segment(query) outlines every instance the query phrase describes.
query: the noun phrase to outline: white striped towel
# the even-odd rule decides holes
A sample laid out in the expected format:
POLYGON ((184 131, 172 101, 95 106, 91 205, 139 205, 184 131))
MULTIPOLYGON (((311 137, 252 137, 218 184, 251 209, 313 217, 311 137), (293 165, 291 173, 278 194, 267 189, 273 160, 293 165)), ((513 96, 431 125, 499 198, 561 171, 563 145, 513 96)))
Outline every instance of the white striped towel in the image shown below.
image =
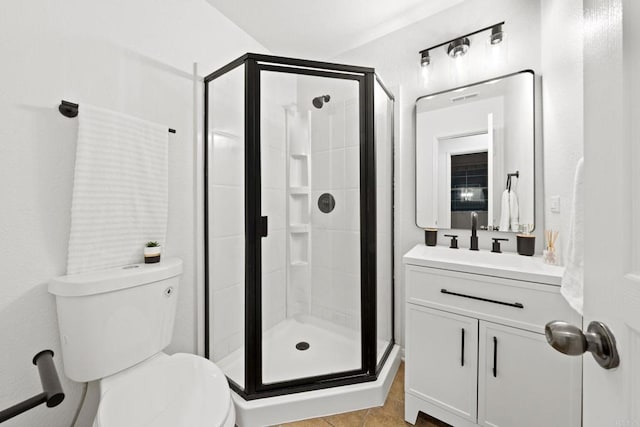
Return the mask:
POLYGON ((164 245, 166 234, 168 211, 168 127, 81 103, 76 155, 67 268, 67 274, 96 270, 142 262, 144 243, 155 239, 164 245))

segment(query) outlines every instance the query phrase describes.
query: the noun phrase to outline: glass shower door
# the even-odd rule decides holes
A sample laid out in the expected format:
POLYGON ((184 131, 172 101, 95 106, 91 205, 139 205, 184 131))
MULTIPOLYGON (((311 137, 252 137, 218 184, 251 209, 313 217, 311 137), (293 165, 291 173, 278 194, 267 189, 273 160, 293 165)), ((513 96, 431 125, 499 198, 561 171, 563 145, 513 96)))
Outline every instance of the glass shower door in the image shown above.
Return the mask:
POLYGON ((261 214, 266 225, 266 236, 261 239, 261 315, 262 383, 266 385, 304 379, 323 377, 362 370, 361 278, 360 143, 360 77, 324 72, 320 75, 298 74, 296 69, 263 65, 260 71, 260 172, 261 214))

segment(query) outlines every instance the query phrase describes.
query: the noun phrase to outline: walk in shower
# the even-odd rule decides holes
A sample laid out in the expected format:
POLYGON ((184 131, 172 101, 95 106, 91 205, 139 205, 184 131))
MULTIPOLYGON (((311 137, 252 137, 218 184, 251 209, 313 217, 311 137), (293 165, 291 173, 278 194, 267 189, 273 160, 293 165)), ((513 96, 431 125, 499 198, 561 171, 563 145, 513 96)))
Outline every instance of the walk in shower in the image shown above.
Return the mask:
POLYGON ((246 54, 205 78, 205 218, 206 224, 205 343, 207 356, 222 368, 235 392, 247 400, 375 380, 393 346, 393 97, 370 68, 253 54, 246 54))

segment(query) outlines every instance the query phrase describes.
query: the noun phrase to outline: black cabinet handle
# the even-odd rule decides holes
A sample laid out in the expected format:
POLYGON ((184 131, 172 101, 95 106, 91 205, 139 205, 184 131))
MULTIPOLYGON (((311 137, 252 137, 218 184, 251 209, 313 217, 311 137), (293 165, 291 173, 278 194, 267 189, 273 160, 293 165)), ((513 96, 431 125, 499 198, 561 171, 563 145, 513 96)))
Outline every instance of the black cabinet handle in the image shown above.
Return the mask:
POLYGON ((463 327, 461 330, 461 366, 465 367, 464 366, 464 355, 465 337, 465 330, 463 327))
POLYGON ((489 299, 486 298, 469 295, 459 293, 451 292, 445 289, 441 289, 441 293, 466 298, 483 301, 497 304, 509 306, 522 309, 524 308, 523 304, 517 302, 513 303, 489 299))
POLYGON ((494 335, 493 340, 494 347, 493 358, 493 374, 494 378, 497 377, 497 339, 494 335))

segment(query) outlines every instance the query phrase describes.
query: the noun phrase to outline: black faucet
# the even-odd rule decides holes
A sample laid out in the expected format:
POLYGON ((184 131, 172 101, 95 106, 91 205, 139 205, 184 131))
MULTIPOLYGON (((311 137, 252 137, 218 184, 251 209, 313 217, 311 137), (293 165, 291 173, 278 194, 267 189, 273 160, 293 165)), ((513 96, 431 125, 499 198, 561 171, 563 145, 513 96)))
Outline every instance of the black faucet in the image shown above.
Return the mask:
POLYGON ((478 214, 475 212, 471 212, 471 231, 470 246, 470 250, 474 251, 478 251, 478 245, 477 228, 478 214))

